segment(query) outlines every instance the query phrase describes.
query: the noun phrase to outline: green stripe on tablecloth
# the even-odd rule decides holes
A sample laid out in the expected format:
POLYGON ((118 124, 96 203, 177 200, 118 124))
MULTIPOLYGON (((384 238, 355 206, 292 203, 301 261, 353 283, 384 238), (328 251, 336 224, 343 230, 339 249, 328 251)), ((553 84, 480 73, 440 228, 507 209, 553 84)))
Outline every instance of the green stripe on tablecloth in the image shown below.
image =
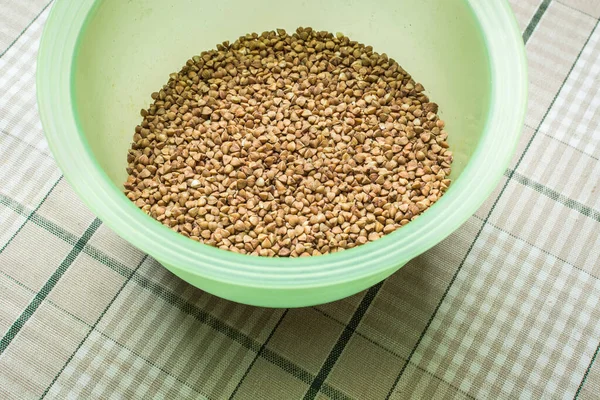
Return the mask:
MULTIPOLYGON (((314 381, 315 377, 313 374, 305 370, 293 362, 270 349, 267 347, 262 355, 262 358, 277 366, 284 371, 305 383, 310 384, 314 381)), ((352 400, 352 398, 346 394, 326 383, 322 386, 322 392, 325 393, 330 397, 337 400, 352 400)))
POLYGON ((557 202, 571 209, 580 213, 585 216, 598 222, 600 222, 600 212, 577 201, 565 196, 558 192, 530 179, 523 175, 513 170, 508 169, 505 173, 506 176, 511 177, 511 179, 525 186, 533 189, 539 193, 544 195, 557 202))
POLYGON ((437 304, 432 314, 408 356, 407 360, 398 375, 388 393, 386 400, 390 398, 405 370, 429 328, 462 268, 475 245, 500 199, 503 195, 508 185, 515 175, 515 172, 523 160, 541 127, 571 74, 580 57, 590 40, 598 25, 597 21, 575 59, 554 97, 547 109, 544 115, 519 158, 514 168, 509 175, 499 194, 495 200, 482 225, 468 249, 466 253, 437 304))
POLYGON ((0 203, 18 214, 29 218, 29 221, 51 233, 73 247, 79 238, 77 236, 72 234, 51 221, 40 215, 36 212, 31 212, 27 211, 26 207, 15 201, 1 194, 0 195, 0 203))
POLYGON ((526 28, 523 34, 523 40, 526 44, 546 11, 552 0, 543 0, 543 1, 538 8, 535 13, 530 22, 526 28))
MULTIPOLYGON (((47 199, 54 189, 56 187, 63 177, 62 175, 50 188, 40 202, 35 208, 35 209, 28 214, 25 220, 3 246, 0 250, 1 254, 6 248, 19 233, 31 218, 37 212, 47 199)), ((22 206, 17 208, 20 210, 23 208, 22 206)))
POLYGON ((83 249, 86 244, 101 224, 100 219, 95 219, 86 230, 83 235, 78 241, 63 261, 52 275, 17 319, 12 325, 4 336, 0 341, 0 355, 4 352, 9 345, 25 324, 38 308, 83 249))
MULTIPOLYGON (((589 153, 581 149, 562 140, 550 135, 550 134, 543 132, 538 132, 545 136, 562 144, 596 161, 600 161, 600 159, 589 153)), ((536 129, 534 128, 533 128, 528 125, 525 125, 531 129, 536 129)))
POLYGON ((29 28, 41 15, 45 10, 49 7, 53 0, 52 0, 46 4, 43 8, 31 21, 19 34, 9 45, 0 55, 0 58, 6 54, 10 49, 21 37, 29 28))
MULTIPOLYGON (((35 212, 28 212, 26 207, 14 200, 4 195, 0 194, 0 203, 20 215, 29 217, 29 221, 42 228, 53 235, 59 238, 65 242, 73 246, 78 242, 79 238, 48 219, 35 212)), ((83 249, 83 253, 88 255, 95 260, 105 265, 126 278, 131 274, 132 269, 109 256, 93 246, 86 244, 83 249)))
POLYGON ((313 400, 319 392, 337 361, 343 352, 361 321, 364 316, 383 285, 384 282, 381 282, 370 288, 364 296, 356 310, 333 347, 314 380, 312 382, 304 397, 304 400, 313 400))
MULTIPOLYGON (((101 251, 93 246, 87 244, 83 250, 85 254, 116 272, 127 279, 134 273, 134 270, 113 258, 105 254, 101 251)), ((144 259, 148 256, 145 254, 144 259)), ((137 270, 138 266, 135 270, 137 270)))
POLYGON ((599 343, 595 350, 590 362, 587 367, 585 372, 579 385, 575 394, 574 399, 575 400, 578 398, 584 385, 586 381, 590 371, 595 361, 600 350, 600 343, 599 343))
POLYGON ((241 378, 228 399, 233 399, 249 372, 252 368, 256 362, 259 357, 262 357, 267 345, 275 333, 281 323, 287 314, 290 309, 286 309, 282 314, 277 322, 274 326, 264 343, 263 343, 241 378))
MULTIPOLYGON (((315 376, 311 373, 305 370, 301 367, 287 359, 288 358, 283 357, 271 349, 267 348, 266 347, 261 357, 279 367, 284 371, 298 379, 306 384, 310 384, 314 380, 315 376)), ((340 392, 336 392, 338 396, 345 396, 340 392)))
POLYGON ((24 216, 26 216, 33 212, 31 211, 27 211, 27 207, 14 200, 9 197, 5 196, 0 193, 0 204, 4 205, 7 209, 8 208, 19 215, 24 216))
MULTIPOLYGON (((527 240, 520 237, 488 221, 487 225, 507 235, 516 240, 524 243, 530 247, 539 251, 575 269, 584 273, 592 278, 597 280, 600 279, 591 273, 577 266, 558 256, 557 256, 546 250, 533 244, 527 240)), ((481 218, 477 216, 473 217, 483 222, 485 218, 481 218)))

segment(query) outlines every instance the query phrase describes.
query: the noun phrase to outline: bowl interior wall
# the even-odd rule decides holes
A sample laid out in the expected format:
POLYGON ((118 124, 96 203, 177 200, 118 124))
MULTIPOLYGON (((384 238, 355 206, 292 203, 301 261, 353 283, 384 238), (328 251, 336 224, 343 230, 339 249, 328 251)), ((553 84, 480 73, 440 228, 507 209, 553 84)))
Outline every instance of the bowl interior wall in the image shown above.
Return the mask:
POLYGON ((355 0, 324 1, 320 0, 275 1, 265 0, 244 1, 234 0, 210 1, 186 0, 102 0, 97 3, 80 35, 78 51, 73 62, 75 109, 83 133, 95 158, 114 184, 120 187, 126 178, 126 155, 136 126, 141 120, 139 112, 151 103, 150 94, 163 86, 171 72, 178 71, 189 58, 226 40, 232 41, 248 32, 260 32, 281 27, 291 31, 300 26, 310 26, 315 29, 343 33, 353 39, 373 46, 376 52, 385 52, 424 85, 430 98, 440 105, 440 114, 447 124, 450 144, 455 155, 453 178, 458 178, 476 147, 486 122, 491 88, 488 56, 480 29, 465 0, 379 0, 375 1, 355 0))

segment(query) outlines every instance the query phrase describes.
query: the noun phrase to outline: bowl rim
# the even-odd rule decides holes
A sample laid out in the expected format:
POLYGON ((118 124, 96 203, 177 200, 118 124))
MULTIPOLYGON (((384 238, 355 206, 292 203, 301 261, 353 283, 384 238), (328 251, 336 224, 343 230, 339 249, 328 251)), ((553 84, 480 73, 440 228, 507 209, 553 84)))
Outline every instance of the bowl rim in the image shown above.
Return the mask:
POLYGON ((75 107, 73 87, 74 63, 76 59, 80 34, 93 10, 100 3, 95 0, 55 0, 44 29, 39 49, 36 80, 39 113, 47 140, 57 163, 78 195, 93 212, 121 237, 166 265, 175 266, 182 271, 214 281, 241 286, 267 289, 312 288, 358 280, 401 265, 439 243, 467 220, 490 194, 503 175, 514 152, 522 129, 527 103, 527 65, 524 46, 518 26, 507 1, 465 0, 478 23, 488 54, 491 83, 490 107, 484 131, 472 156, 461 175, 444 196, 418 218, 402 228, 375 241, 341 252, 314 257, 286 258, 269 258, 238 254, 195 242, 171 230, 143 213, 115 186, 98 164, 81 131, 75 107), (469 196, 473 192, 483 193, 487 196, 469 196), (451 209, 454 215, 443 214, 445 209, 451 209), (515 115, 512 119, 502 116, 515 115))

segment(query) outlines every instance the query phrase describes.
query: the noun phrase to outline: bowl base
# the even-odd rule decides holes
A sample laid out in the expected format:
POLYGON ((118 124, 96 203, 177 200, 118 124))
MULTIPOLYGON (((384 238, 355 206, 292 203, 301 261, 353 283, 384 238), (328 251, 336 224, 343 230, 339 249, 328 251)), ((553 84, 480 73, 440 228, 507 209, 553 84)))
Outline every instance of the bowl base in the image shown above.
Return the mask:
POLYGON ((404 263, 383 271, 375 275, 352 281, 348 281, 327 286, 300 288, 284 288, 280 289, 248 286, 240 286, 208 279, 176 267, 160 262, 164 267, 178 277, 206 292, 231 301, 254 306, 274 308, 291 308, 306 307, 336 301, 350 296, 369 288, 385 279, 405 265, 404 263))

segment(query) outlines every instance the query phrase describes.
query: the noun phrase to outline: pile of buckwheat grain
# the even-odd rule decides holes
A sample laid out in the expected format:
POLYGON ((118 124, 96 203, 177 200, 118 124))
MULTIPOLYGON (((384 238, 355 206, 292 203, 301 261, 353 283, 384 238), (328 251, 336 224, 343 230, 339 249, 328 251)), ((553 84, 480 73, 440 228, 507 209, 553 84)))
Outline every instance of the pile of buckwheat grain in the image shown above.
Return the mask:
POLYGON ((437 117, 438 106, 430 101, 419 84, 391 58, 342 35, 299 27, 293 35, 280 30, 242 36, 232 44, 226 42, 189 60, 179 73, 171 74, 168 83, 152 96, 154 103, 141 112, 144 121, 135 129, 134 142, 128 154, 128 179, 124 186, 127 197, 146 213, 176 231, 195 240, 234 252, 265 256, 305 256, 336 252, 375 240, 410 222, 441 197, 450 184, 449 176, 452 158, 443 121, 437 117))

